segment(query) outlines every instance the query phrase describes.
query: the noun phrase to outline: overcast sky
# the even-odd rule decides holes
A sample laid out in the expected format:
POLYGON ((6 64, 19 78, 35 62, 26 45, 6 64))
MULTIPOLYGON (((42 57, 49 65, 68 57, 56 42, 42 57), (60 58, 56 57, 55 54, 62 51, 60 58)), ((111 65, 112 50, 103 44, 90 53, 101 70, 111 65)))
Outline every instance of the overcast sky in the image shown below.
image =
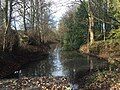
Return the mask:
POLYGON ((62 16, 68 9, 68 6, 70 6, 72 2, 72 1, 76 1, 74 0, 52 0, 54 3, 52 9, 57 12, 55 14, 54 12, 55 18, 59 20, 62 16))

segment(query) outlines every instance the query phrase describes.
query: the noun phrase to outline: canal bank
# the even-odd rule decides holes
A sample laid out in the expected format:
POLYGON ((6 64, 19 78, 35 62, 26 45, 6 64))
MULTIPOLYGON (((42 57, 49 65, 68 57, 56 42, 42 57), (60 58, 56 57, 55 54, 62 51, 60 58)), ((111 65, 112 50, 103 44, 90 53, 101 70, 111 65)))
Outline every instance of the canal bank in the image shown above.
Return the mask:
POLYGON ((120 88, 120 45, 119 41, 112 41, 108 40, 106 41, 98 41, 93 44, 89 46, 89 50, 88 48, 88 45, 85 45, 81 46, 80 51, 85 54, 93 56, 100 58, 102 58, 108 62, 116 67, 116 69, 114 68, 113 70, 110 65, 109 67, 109 70, 100 71, 95 73, 93 73, 90 75, 86 77, 85 77, 88 82, 86 83, 85 88, 89 90, 91 89, 96 90, 100 89, 101 90, 107 90, 105 89, 112 90, 119 90, 120 88), (89 51, 89 52, 88 54, 88 49, 89 51))
POLYGON ((0 79, 9 78, 15 78, 19 76, 14 75, 14 72, 17 70, 19 70, 24 66, 30 63, 45 59, 48 55, 48 50, 49 50, 48 46, 46 46, 43 44, 39 45, 41 46, 31 45, 25 45, 18 48, 14 51, 12 52, 3 52, 1 48, 0 51, 0 79))
POLYGON ((118 40, 119 41, 115 40, 117 41, 107 40, 105 41, 97 41, 93 44, 88 46, 87 44, 80 47, 80 52, 94 56, 96 56, 100 58, 102 58, 106 60, 112 64, 113 64, 120 68, 120 41, 118 40), (89 50, 89 52, 87 51, 89 50), (88 48, 89 46, 89 49, 88 48))
POLYGON ((41 77, 45 76, 50 77, 65 77, 69 78, 69 81, 71 88, 78 90, 76 89, 80 88, 84 88, 86 82, 85 81, 85 76, 89 75, 94 72, 97 72, 99 70, 107 70, 109 69, 109 65, 108 62, 98 58, 87 55, 82 54, 76 51, 66 51, 62 50, 62 49, 59 45, 53 44, 52 46, 51 44, 51 49, 50 49, 48 57, 44 60, 39 61, 31 63, 26 66, 25 66, 19 70, 18 75, 19 78, 28 77, 41 77))
MULTIPOLYGON (((80 88, 82 88, 84 90, 86 83, 90 80, 87 80, 87 76, 89 76, 93 74, 95 72, 107 70, 109 70, 109 68, 110 64, 106 61, 99 58, 98 58, 91 56, 82 54, 76 51, 66 51, 62 50, 61 46, 60 45, 52 44, 49 51, 49 55, 44 59, 36 61, 35 61, 24 66, 18 70, 13 72, 15 73, 13 74, 17 75, 17 79, 7 79, 7 81, 3 79, 4 80, 0 80, 1 85, 0 83, 1 88, 3 87, 12 85, 16 87, 17 85, 21 85, 22 81, 23 82, 22 86, 23 85, 22 89, 25 90, 25 86, 24 85, 29 86, 29 90, 31 85, 32 88, 34 78, 36 81, 34 84, 35 90, 40 90, 40 89, 42 85, 43 84, 39 84, 40 88, 38 87, 38 83, 36 86, 37 81, 38 81, 41 80, 40 78, 44 77, 43 83, 46 83, 44 80, 46 81, 49 79, 46 77, 52 77, 53 80, 55 80, 52 85, 53 85, 60 82, 65 80, 66 79, 67 83, 65 86, 65 87, 70 86, 73 90, 77 90, 80 88), (55 78, 58 77, 60 78, 56 81, 55 78), (26 83, 29 81, 31 83, 26 83), (14 84, 14 82, 16 83, 18 84, 14 84), (61 79, 64 78, 66 78, 65 79, 61 79), (27 82, 26 80, 27 78, 27 82), (19 80, 19 84, 18 82, 19 80), (35 79, 36 78, 38 79, 35 79)), ((116 68, 112 67, 111 67, 113 71, 116 68)), ((61 88, 60 90, 62 90, 61 88)), ((65 90, 64 88, 63 90, 65 90)), ((59 87, 59 84, 58 85, 59 87)))

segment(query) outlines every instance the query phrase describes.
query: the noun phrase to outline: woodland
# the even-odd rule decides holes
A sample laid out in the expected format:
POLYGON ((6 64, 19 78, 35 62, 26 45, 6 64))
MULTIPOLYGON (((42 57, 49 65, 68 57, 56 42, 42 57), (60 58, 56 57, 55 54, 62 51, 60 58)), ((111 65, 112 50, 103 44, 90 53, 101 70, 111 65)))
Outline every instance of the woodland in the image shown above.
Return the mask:
MULTIPOLYGON (((60 86, 58 90, 71 90, 69 83, 69 80, 64 77, 50 77, 45 77, 23 78, 12 80, 6 81, 3 79, 13 74, 15 70, 19 70, 22 66, 36 61, 45 59, 49 55, 50 45, 55 44, 60 44, 63 51, 68 51, 70 52, 75 51, 79 51, 80 53, 101 58, 105 60, 116 67, 115 70, 103 71, 94 72, 90 72, 89 74, 84 77, 84 81, 86 81, 85 85, 81 87, 82 88, 78 90, 120 90, 120 72, 119 74, 120 68, 120 0, 74 0, 70 5, 67 11, 66 11, 58 22, 53 18, 55 18, 54 14, 56 11, 51 10, 54 3, 52 0, 46 1, 48 0, 0 0, 0 80, 0 88, 3 89, 6 83, 9 85, 8 82, 12 85, 10 90, 17 88, 22 81, 23 90, 25 85, 28 85, 26 82, 24 85, 24 79, 27 82, 32 81, 37 80, 41 82, 40 80, 51 80, 54 82, 60 81, 60 85, 56 83, 57 87, 53 84, 47 88, 47 84, 43 85, 43 82, 40 86, 36 81, 36 84, 32 86, 34 90, 56 90, 55 88, 60 86), (64 82, 66 87, 63 86, 64 82), (59 23, 58 25, 55 23, 59 23)), ((18 90, 22 89, 20 86, 18 90)), ((28 90, 31 89, 27 86, 28 90)))

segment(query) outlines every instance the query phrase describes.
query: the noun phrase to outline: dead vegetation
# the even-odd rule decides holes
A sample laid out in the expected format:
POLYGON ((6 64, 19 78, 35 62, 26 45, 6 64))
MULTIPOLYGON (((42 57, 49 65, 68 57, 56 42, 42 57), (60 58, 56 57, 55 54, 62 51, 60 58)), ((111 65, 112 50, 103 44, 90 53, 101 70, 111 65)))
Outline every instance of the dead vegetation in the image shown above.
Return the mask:
MULTIPOLYGON (((119 40, 113 41, 115 40, 109 40, 105 41, 100 41, 96 42, 93 44, 89 46, 89 54, 92 55, 97 56, 103 58, 107 60, 111 63, 117 65, 119 68, 120 64, 120 44, 119 40)), ((83 45, 80 49, 80 51, 84 53, 88 53, 87 50, 88 50, 87 45, 83 45)))
POLYGON ((37 77, 33 78, 29 77, 25 77, 18 79, 4 80, 0 80, 0 89, 15 90, 67 90, 65 89, 70 90, 66 88, 70 87, 69 86, 68 79, 64 77, 54 77, 50 76, 52 77, 37 77))
POLYGON ((7 36, 6 50, 3 53, 2 46, 3 38, 2 33, 4 32, 0 31, 0 78, 3 78, 13 73, 15 72, 13 71, 20 69, 23 65, 34 61, 41 60, 42 60, 47 57, 49 48, 49 44, 47 43, 42 43, 42 41, 39 45, 35 43, 33 43, 30 38, 31 36, 31 34, 24 34, 23 32, 19 31, 19 32, 12 30, 7 36), (27 36, 25 37, 20 37, 20 34, 22 34, 22 36, 27 36), (22 38, 22 43, 21 41, 22 38), (32 44, 30 43, 32 42, 32 44))
POLYGON ((86 80, 87 82, 85 86, 85 90, 120 90, 120 73, 118 72, 109 71, 105 71, 103 72, 98 72, 86 77, 86 80))

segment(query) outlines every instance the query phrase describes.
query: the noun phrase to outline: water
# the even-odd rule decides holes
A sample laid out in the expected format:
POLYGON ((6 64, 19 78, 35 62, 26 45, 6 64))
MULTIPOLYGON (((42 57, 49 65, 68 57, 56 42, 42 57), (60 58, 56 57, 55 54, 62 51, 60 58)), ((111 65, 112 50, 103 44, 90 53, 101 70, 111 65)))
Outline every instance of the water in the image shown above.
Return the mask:
POLYGON ((104 70, 108 65, 108 63, 106 61, 102 60, 99 59, 94 57, 83 55, 76 51, 64 51, 59 47, 61 46, 54 45, 56 46, 51 46, 50 54, 46 60, 42 60, 35 62, 23 67, 19 72, 19 77, 23 77, 24 76, 28 77, 43 76, 63 76, 68 77, 70 78, 71 86, 72 87, 77 88, 81 78, 86 74, 93 70, 96 71, 103 68, 104 70))

